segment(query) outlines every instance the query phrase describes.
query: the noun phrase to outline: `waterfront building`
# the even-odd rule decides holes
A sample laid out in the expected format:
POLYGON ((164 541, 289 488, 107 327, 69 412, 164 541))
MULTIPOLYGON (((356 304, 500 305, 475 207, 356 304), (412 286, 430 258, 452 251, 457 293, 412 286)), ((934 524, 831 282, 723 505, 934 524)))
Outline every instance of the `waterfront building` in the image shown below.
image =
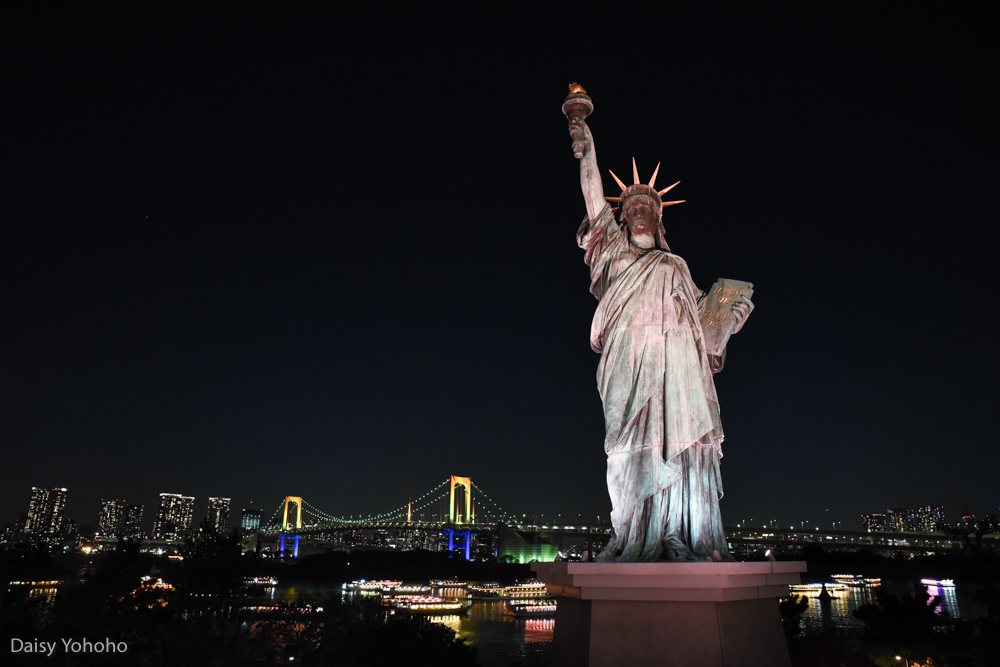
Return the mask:
POLYGON ((63 520, 62 514, 65 506, 67 492, 66 488, 43 489, 32 487, 32 494, 25 523, 24 532, 30 542, 44 545, 55 546, 61 541, 61 532, 63 520))
POLYGON ((545 562, 552 562, 558 554, 558 546, 550 543, 536 534, 529 534, 524 536, 504 525, 498 525, 498 538, 497 555, 501 562, 528 563, 534 560, 545 562))
POLYGON ((230 515, 231 498, 209 497, 206 519, 207 524, 213 528, 217 534, 223 534, 227 531, 230 515))
POLYGON ((156 518, 153 529, 153 538, 160 540, 176 540, 188 538, 191 533, 195 498, 178 494, 161 493, 156 518))
POLYGON ((123 537, 128 540, 142 540, 144 537, 141 525, 144 506, 140 504, 131 504, 126 506, 125 518, 123 526, 123 537))
POLYGON ((95 538, 115 539, 122 537, 122 529, 125 519, 125 501, 116 499, 112 500, 106 500, 102 499, 100 505, 97 523, 97 529, 95 534, 95 538))
POLYGON ((254 508, 246 508, 242 509, 241 526, 244 535, 249 535, 259 530, 262 517, 262 510, 254 508))

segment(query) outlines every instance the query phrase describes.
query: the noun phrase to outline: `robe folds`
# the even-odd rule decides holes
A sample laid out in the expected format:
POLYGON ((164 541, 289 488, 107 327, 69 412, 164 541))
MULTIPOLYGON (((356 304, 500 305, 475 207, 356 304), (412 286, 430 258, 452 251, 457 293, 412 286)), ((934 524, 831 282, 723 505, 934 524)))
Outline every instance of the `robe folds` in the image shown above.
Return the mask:
POLYGON ((718 469, 723 433, 712 371, 704 346, 698 303, 704 294, 696 287, 684 260, 665 249, 642 250, 630 242, 607 205, 596 220, 585 219, 577 235, 591 273, 591 291, 599 300, 591 330, 591 347, 601 355, 597 375, 598 388, 604 405, 608 486, 611 497, 614 537, 601 558, 621 561, 695 559, 710 558, 714 549, 728 557, 718 506, 722 488, 718 469))

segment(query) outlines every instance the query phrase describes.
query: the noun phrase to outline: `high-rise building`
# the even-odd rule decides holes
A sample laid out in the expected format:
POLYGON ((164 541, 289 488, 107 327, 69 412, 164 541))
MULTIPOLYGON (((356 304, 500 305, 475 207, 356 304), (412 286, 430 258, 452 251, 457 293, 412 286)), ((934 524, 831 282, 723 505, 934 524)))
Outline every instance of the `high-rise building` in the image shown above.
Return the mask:
POLYGON ((128 540, 142 540, 144 536, 141 525, 144 505, 131 504, 126 507, 125 518, 123 526, 123 537, 128 540))
POLYGON ((867 532, 885 532, 887 523, 885 514, 867 514, 862 516, 863 529, 867 532))
POLYGON ((241 526, 244 535, 249 535, 259 530, 262 517, 262 510, 254 508, 244 508, 242 512, 241 526))
POLYGON ((161 493, 158 507, 156 520, 154 521, 153 534, 154 539, 174 540, 185 539, 191 535, 195 498, 178 494, 161 493))
POLYGON ((919 523, 916 512, 909 508, 892 508, 887 510, 887 532, 919 532, 919 523))
POLYGON ((217 534, 223 534, 227 531, 230 514, 231 498, 209 497, 206 519, 207 524, 214 529, 217 534))
POLYGON ((125 501, 116 499, 114 500, 106 500, 102 499, 100 506, 95 537, 109 539, 117 539, 122 537, 122 528, 125 518, 125 501))
POLYGON ((927 505, 916 510, 918 526, 920 532, 938 532, 940 529, 940 525, 944 523, 944 510, 943 506, 933 506, 927 505))
POLYGON ((937 532, 944 521, 944 510, 942 506, 932 506, 928 505, 916 509, 906 508, 894 508, 886 510, 886 514, 875 514, 863 515, 863 524, 867 532, 937 532))
POLYGON ((26 519, 24 531, 29 540, 36 543, 54 546, 60 542, 61 536, 62 513, 65 506, 67 492, 66 488, 43 489, 32 487, 32 494, 26 519))
POLYGON ((27 522, 27 512, 23 511, 18 511, 15 517, 14 530, 15 537, 16 536, 24 535, 27 522))

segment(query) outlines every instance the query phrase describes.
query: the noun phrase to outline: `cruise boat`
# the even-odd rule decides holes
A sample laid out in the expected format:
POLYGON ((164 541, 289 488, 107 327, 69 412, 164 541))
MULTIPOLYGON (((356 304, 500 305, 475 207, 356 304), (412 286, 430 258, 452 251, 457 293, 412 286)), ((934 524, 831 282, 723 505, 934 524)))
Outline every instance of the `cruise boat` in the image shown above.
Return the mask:
POLYGON ((393 580, 386 580, 368 581, 363 579, 361 580, 356 580, 350 583, 343 583, 343 589, 347 591, 376 592, 380 592, 386 588, 394 588, 402 583, 401 581, 393 580))
POLYGON ((413 614, 451 614, 462 613, 466 607, 464 601, 433 596, 405 596, 388 600, 388 604, 396 611, 405 612, 413 614))
POLYGON ((390 586, 384 587, 382 590, 383 594, 393 595, 393 596, 416 595, 430 592, 430 586, 412 585, 399 585, 394 587, 390 586))
POLYGON ((429 582, 432 588, 465 588, 468 586, 467 582, 455 580, 449 580, 433 579, 429 582))
POLYGON ((468 586, 468 590, 472 599, 486 600, 499 599, 504 596, 503 593, 507 589, 496 582, 482 582, 484 583, 468 586))
POLYGON ((928 586, 934 586, 944 588, 955 588, 954 580, 950 579, 946 579, 938 580, 925 578, 921 580, 921 584, 928 586))
POLYGON ((249 576, 244 578, 244 586, 249 587, 253 586, 272 587, 276 586, 278 582, 274 577, 266 576, 249 576))
POLYGON ((808 584, 793 584, 789 585, 789 590, 794 593, 817 592, 821 592, 825 588, 828 592, 845 591, 847 590, 847 585, 840 583, 827 584, 819 583, 810 583, 808 584))
POLYGON ((881 585, 881 578, 866 578, 856 574, 835 574, 830 577, 837 583, 852 587, 871 587, 881 585))
POLYGON ((535 579, 527 582, 522 583, 511 586, 505 588, 504 597, 509 597, 513 599, 538 598, 548 597, 548 593, 544 583, 539 582, 535 579))
POLYGON ((555 616, 556 612, 556 599, 533 599, 531 600, 511 600, 505 608, 506 613, 517 618, 550 618, 555 616))

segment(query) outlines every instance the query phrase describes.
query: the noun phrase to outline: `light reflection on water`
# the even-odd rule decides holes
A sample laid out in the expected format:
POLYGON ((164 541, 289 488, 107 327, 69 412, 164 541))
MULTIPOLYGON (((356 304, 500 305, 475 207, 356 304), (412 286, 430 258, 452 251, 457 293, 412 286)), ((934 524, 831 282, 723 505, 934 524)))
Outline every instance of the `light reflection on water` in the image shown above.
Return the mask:
POLYGON ((56 595, 58 591, 58 587, 54 586, 32 586, 29 591, 29 597, 41 597, 45 599, 46 603, 50 604, 54 602, 56 595))
MULTIPOLYGON (((476 648, 478 662, 485 667, 505 667, 509 666, 540 667, 549 665, 554 627, 554 619, 517 619, 505 613, 506 600, 475 600, 463 614, 451 614, 428 617, 431 621, 441 623, 456 631, 459 637, 468 640, 469 644, 476 648)), ((295 582, 287 584, 279 584, 276 590, 272 592, 273 599, 289 601, 300 600, 312 600, 320 603, 332 595, 346 600, 355 599, 356 593, 343 591, 340 585, 295 582)), ((431 594, 461 598, 466 597, 464 590, 448 589, 437 589, 431 594)))
MULTIPOLYGON (((803 615, 803 630, 819 630, 832 627, 853 630, 863 630, 864 624, 854 616, 853 612, 861 606, 875 602, 875 596, 880 587, 849 587, 845 590, 831 592, 832 598, 828 603, 821 602, 817 593, 811 592, 805 596, 809 605, 803 615)), ((955 587, 943 588, 936 586, 924 586, 930 595, 941 599, 935 610, 938 614, 945 612, 954 619, 962 616, 955 587)), ((899 597, 914 593, 914 585, 903 582, 882 584, 891 593, 899 597)))
POLYGON ((549 664, 554 627, 554 619, 517 619, 506 614, 507 600, 475 600, 465 614, 428 617, 431 621, 441 623, 456 631, 459 637, 466 639, 476 648, 478 661, 486 667, 514 665, 539 666, 549 664))
MULTIPOLYGON (((549 665, 555 623, 554 619, 516 619, 504 613, 506 602, 502 600, 475 600, 465 613, 429 617, 432 621, 441 623, 456 631, 459 637, 468 639, 470 644, 476 648, 479 662, 486 667, 498 667, 512 665, 531 667, 549 665)), ((808 606, 803 616, 804 630, 816 630, 831 627, 860 631, 864 625, 852 614, 860 606, 874 602, 877 588, 849 587, 834 593, 835 597, 827 604, 820 602, 816 593, 806 594, 808 606)), ((349 599, 352 593, 343 593, 340 585, 295 583, 288 585, 280 585, 270 595, 279 600, 312 599, 320 602, 331 594, 349 599)), ((967 603, 961 605, 955 589, 930 586, 927 592, 942 599, 938 608, 957 618, 962 616, 961 610, 967 603)), ((913 583, 889 582, 882 585, 891 593, 901 596, 914 591, 913 583)), ((465 597, 448 590, 445 597, 465 597)), ((978 615, 973 609, 970 618, 978 615)))
POLYGON ((465 615, 458 616, 456 625, 453 620, 448 626, 456 630, 460 638, 467 638, 472 646, 476 647, 478 660, 485 667, 497 667, 511 665, 538 666, 549 665, 554 627, 554 619, 518 619, 506 614, 507 600, 475 600, 465 615))

